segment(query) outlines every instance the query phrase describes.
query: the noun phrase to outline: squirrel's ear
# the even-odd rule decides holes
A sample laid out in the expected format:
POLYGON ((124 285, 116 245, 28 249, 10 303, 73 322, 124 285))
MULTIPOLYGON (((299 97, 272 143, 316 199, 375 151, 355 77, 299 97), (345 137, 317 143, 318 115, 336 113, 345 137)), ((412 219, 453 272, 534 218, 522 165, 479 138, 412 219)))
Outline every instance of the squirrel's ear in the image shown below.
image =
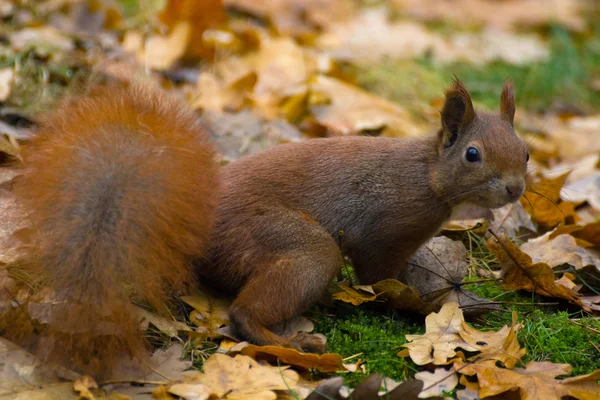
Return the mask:
POLYGON ((500 107, 500 117, 507 122, 512 126, 513 126, 515 111, 515 100, 513 88, 513 84, 510 80, 506 80, 504 83, 502 92, 501 96, 500 107))
POLYGON ((456 78, 453 86, 446 91, 446 97, 443 109, 441 113, 442 131, 442 140, 444 147, 448 147, 452 145, 458 136, 459 129, 468 125, 475 119, 475 113, 470 96, 460 80, 456 78))

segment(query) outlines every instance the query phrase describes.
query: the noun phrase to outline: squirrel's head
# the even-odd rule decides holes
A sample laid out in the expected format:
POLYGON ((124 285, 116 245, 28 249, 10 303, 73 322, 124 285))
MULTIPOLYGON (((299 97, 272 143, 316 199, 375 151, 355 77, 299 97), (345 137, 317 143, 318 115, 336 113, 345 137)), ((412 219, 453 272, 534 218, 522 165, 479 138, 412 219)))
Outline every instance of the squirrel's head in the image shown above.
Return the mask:
POLYGON ((447 90, 445 102, 441 115, 441 128, 438 134, 437 143, 440 161, 437 173, 438 187, 443 187, 450 203, 470 203, 489 208, 498 208, 508 203, 515 202, 521 197, 525 188, 525 178, 529 156, 526 144, 521 141, 514 132, 513 123, 515 112, 515 103, 512 82, 505 81, 501 95, 500 112, 496 114, 475 111, 469 94, 461 82, 457 78, 453 86, 447 90))

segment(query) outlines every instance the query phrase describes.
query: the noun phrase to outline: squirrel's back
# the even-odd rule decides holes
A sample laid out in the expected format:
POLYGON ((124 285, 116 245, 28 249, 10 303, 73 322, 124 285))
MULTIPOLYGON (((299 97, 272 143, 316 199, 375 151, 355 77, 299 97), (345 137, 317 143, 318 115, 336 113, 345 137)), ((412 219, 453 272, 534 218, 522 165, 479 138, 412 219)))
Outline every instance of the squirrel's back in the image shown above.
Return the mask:
POLYGON ((43 276, 56 291, 58 304, 53 310, 48 328, 52 339, 49 352, 80 357, 69 361, 85 368, 96 369, 102 365, 93 365, 90 360, 106 361, 124 351, 132 352, 142 343, 135 314, 128 297, 132 295, 164 313, 169 290, 182 288, 194 281, 190 261, 204 256, 215 213, 218 172, 213 149, 193 112, 176 100, 151 87, 133 85, 126 88, 108 87, 69 101, 44 119, 36 136, 24 150, 26 173, 17 181, 14 191, 25 210, 35 232, 36 258, 31 264, 41 267, 43 276))

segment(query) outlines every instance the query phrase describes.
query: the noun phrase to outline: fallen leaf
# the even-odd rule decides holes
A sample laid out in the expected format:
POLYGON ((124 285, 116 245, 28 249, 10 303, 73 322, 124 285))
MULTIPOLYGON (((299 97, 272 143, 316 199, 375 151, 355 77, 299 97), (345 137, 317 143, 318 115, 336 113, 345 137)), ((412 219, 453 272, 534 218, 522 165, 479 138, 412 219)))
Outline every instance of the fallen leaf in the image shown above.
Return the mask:
POLYGON ((426 314, 437 308, 437 305, 425 303, 420 297, 419 293, 414 288, 403 283, 395 279, 387 279, 372 285, 373 289, 379 298, 386 300, 391 308, 392 307, 401 310, 416 312, 426 314))
POLYGON ((14 83, 14 70, 11 68, 2 68, 0 71, 0 102, 5 102, 8 98, 12 90, 14 83))
POLYGON ((271 22, 278 33, 283 36, 291 36, 301 38, 306 38, 311 36, 318 30, 326 27, 333 22, 347 18, 352 15, 355 7, 352 1, 344 0, 269 0, 265 1, 243 0, 224 0, 227 6, 256 16, 271 22))
POLYGON ((136 314, 141 322, 140 325, 140 329, 144 330, 148 329, 149 323, 155 326, 161 332, 171 337, 177 337, 180 331, 186 332, 187 331, 191 331, 190 327, 184 323, 175 320, 171 320, 138 307, 135 307, 136 314))
POLYGON ((568 234, 562 234, 555 237, 549 233, 540 237, 530 240, 519 248, 531 257, 533 263, 544 263, 553 268, 565 264, 571 265, 577 269, 581 269, 586 266, 591 265, 600 265, 600 258, 591 250, 586 249, 578 245, 575 237, 568 234))
POLYGON ((176 396, 178 396, 184 399, 193 400, 205 400, 209 398, 211 394, 210 390, 203 384, 198 383, 192 384, 181 383, 179 384, 175 384, 169 387, 168 392, 176 396))
POLYGON ((314 369, 323 372, 333 372, 346 371, 342 358, 339 354, 329 353, 320 355, 312 353, 302 353, 294 349, 275 346, 257 346, 248 344, 241 349, 240 353, 259 361, 262 360, 277 364, 278 359, 284 364, 290 365, 304 369, 314 369))
POLYGON ((191 296, 182 296, 181 300, 193 307, 195 311, 190 313, 190 319, 194 324, 198 326, 197 332, 202 336, 204 341, 208 338, 216 338, 222 336, 216 332, 221 327, 229 324, 228 310, 232 302, 230 298, 220 298, 212 296, 208 291, 199 291, 191 296))
POLYGON ((444 394, 452 391, 457 385, 459 381, 455 369, 446 370, 445 368, 436 368, 433 373, 426 371, 422 371, 415 374, 415 378, 423 382, 423 390, 419 393, 418 398, 427 398, 435 396, 444 396, 444 394))
POLYGON ((243 355, 237 355, 233 358, 222 354, 214 354, 205 361, 203 365, 204 373, 194 375, 185 379, 186 384, 203 384, 211 395, 218 398, 239 399, 273 400, 277 397, 275 391, 293 390, 296 386, 299 379, 299 375, 287 366, 277 367, 265 366, 260 364, 251 358, 243 355))
POLYGON ((374 301, 377 297, 372 287, 367 285, 358 285, 350 286, 343 284, 339 283, 336 287, 342 290, 333 294, 332 297, 337 300, 352 304, 356 306, 366 302, 374 301))
POLYGON ((561 200, 560 192, 569 174, 568 172, 557 177, 548 179, 543 178, 532 184, 527 185, 524 195, 520 201, 526 211, 531 215, 532 219, 546 229, 551 229, 562 223, 568 224, 577 222, 579 219, 575 210, 575 203, 561 200))
POLYGON ((531 219, 531 217, 524 209, 520 203, 512 203, 501 208, 492 210, 493 220, 490 224, 489 229, 496 233, 504 233, 509 237, 517 237, 522 230, 526 229, 535 233, 536 229, 531 219))
POLYGON ((426 327, 426 333, 423 335, 406 335, 406 339, 410 342, 402 346, 409 349, 409 353, 412 360, 418 365, 425 365, 431 363, 438 365, 442 365, 446 363, 448 359, 456 355, 455 349, 458 347, 468 351, 476 351, 477 349, 473 347, 463 340, 459 334, 462 329, 463 314, 456 302, 451 302, 444 305, 438 313, 432 313, 427 316, 425 321, 426 327))
POLYGON ((495 254, 503 268, 502 272, 503 280, 502 287, 507 290, 526 290, 530 292, 534 292, 544 296, 564 299, 576 304, 582 306, 577 294, 563 286, 556 284, 553 270, 545 263, 533 263, 531 257, 522 251, 505 235, 501 235, 498 237, 491 237, 487 242, 488 249, 495 254))
POLYGON ((502 362, 508 368, 512 368, 520 361, 526 350, 521 348, 517 338, 516 333, 523 325, 516 324, 516 315, 513 315, 513 323, 511 327, 505 326, 496 332, 489 331, 483 332, 473 328, 464 322, 460 325, 462 329, 459 333, 460 337, 467 343, 481 352, 470 359, 477 360, 494 360, 502 362))
POLYGON ((471 25, 476 24, 484 26, 493 26, 498 28, 509 29, 525 26, 534 26, 557 24, 563 25, 575 30, 581 30, 585 28, 585 12, 586 6, 585 2, 574 0, 547 0, 543 2, 536 0, 505 0, 499 3, 494 1, 484 0, 393 0, 393 4, 401 12, 426 21, 434 21, 451 22, 459 26, 467 24, 471 25))
POLYGON ((168 0, 165 7, 159 16, 160 20, 170 28, 176 31, 182 22, 189 26, 188 39, 185 40, 186 46, 181 56, 192 59, 199 58, 206 58, 211 59, 214 54, 214 49, 203 40, 203 34, 210 28, 217 27, 226 21, 226 15, 223 6, 222 0, 168 0))
POLYGON ((177 23, 168 35, 164 36, 155 35, 150 37, 145 41, 143 46, 137 53, 138 60, 147 67, 158 70, 167 70, 177 61, 183 57, 188 46, 190 39, 191 26, 189 22, 186 21, 177 23))
POLYGON ((600 370, 587 375, 559 380, 555 379, 556 376, 570 374, 573 368, 568 364, 555 364, 548 362, 530 362, 523 368, 506 369, 497 367, 494 361, 485 361, 485 362, 461 365, 455 363, 455 367, 467 375, 477 375, 480 387, 479 395, 483 398, 500 394, 513 390, 519 390, 522 400, 535 400, 539 399, 550 400, 559 400, 565 396, 571 396, 581 400, 588 400, 597 399, 600 394, 600 386, 597 382, 600 377, 600 370))
POLYGON ((73 391, 73 386, 72 382, 81 376, 55 364, 43 362, 36 357, 3 338, 0 338, 0 383, 0 398, 13 399, 17 398, 26 399, 77 399, 78 397, 73 391))
POLYGON ((95 400, 95 397, 89 389, 98 389, 98 385, 91 376, 83 376, 75 381, 73 384, 73 389, 78 392, 80 397, 86 399, 91 400, 95 400))
POLYGON ((22 52, 30 49, 34 49, 36 53, 42 56, 47 56, 54 53, 55 54, 61 51, 70 51, 75 49, 74 41, 58 29, 48 26, 34 28, 26 28, 10 34, 9 39, 13 49, 22 52))
POLYGON ((412 120, 408 112, 400 106, 373 95, 354 86, 326 76, 317 76, 308 84, 312 96, 322 96, 318 102, 309 100, 309 109, 316 121, 334 135, 355 135, 364 132, 382 132, 386 136, 398 137, 419 135, 422 131, 412 120))

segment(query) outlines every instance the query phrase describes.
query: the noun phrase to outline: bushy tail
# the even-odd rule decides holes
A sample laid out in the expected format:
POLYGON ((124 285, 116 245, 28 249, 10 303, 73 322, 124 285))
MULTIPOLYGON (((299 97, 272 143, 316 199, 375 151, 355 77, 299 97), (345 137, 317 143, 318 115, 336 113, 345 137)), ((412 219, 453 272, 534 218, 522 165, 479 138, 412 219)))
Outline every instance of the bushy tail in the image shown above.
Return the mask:
POLYGON ((56 292, 57 300, 48 321, 49 341, 42 346, 53 353, 68 357, 68 362, 85 370, 97 371, 122 353, 137 351, 143 342, 130 300, 133 296, 164 312, 170 289, 180 290, 194 280, 190 261, 202 256, 206 250, 215 212, 218 183, 218 167, 206 133, 200 126, 195 115, 182 104, 156 89, 135 85, 131 87, 102 89, 86 97, 72 100, 45 118, 35 139, 25 149, 26 174, 16 183, 14 191, 26 211, 36 232, 37 262, 56 292))

